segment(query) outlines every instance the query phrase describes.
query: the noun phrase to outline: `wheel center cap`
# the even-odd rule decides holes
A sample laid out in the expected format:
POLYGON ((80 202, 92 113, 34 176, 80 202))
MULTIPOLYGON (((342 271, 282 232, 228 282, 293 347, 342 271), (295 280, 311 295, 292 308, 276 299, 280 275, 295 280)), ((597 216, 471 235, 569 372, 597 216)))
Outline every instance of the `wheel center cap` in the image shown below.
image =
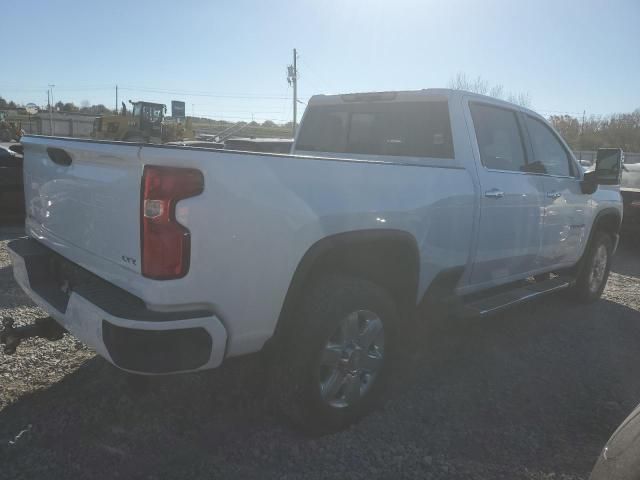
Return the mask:
POLYGON ((352 372, 358 370, 361 359, 362 351, 361 346, 353 345, 346 348, 343 352, 343 357, 342 364, 346 370, 352 372))

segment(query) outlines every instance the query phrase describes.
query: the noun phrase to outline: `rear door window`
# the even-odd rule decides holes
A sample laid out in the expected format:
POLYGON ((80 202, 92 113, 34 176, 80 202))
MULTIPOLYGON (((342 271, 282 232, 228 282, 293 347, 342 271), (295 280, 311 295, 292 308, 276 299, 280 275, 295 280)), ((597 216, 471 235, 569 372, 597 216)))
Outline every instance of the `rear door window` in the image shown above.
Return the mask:
POLYGON ((296 150, 326 152, 344 154, 358 154, 417 157, 454 158, 448 103, 444 101, 356 103, 325 106, 311 106, 306 114, 296 146, 296 150))
POLYGON ((515 112, 507 109, 486 104, 470 103, 470 109, 472 117, 482 164, 489 169, 508 171, 526 171, 526 157, 522 135, 515 112))

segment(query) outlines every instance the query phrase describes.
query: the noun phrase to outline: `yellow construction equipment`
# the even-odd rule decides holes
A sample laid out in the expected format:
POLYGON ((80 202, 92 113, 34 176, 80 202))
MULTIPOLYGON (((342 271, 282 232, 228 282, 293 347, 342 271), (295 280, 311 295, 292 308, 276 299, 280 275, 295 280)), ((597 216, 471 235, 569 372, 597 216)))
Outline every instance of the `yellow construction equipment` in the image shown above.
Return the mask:
POLYGON ((0 141, 5 142, 9 142, 13 140, 17 142, 19 141, 22 135, 22 128, 20 123, 13 122, 7 121, 7 115, 5 111, 0 111, 0 141))
POLYGON ((184 140, 193 137, 192 119, 188 117, 184 120, 178 119, 165 119, 166 105, 157 103, 139 101, 135 102, 129 101, 132 107, 128 112, 123 101, 121 114, 97 117, 94 122, 92 135, 95 139, 126 141, 144 143, 153 143, 157 144, 184 140))

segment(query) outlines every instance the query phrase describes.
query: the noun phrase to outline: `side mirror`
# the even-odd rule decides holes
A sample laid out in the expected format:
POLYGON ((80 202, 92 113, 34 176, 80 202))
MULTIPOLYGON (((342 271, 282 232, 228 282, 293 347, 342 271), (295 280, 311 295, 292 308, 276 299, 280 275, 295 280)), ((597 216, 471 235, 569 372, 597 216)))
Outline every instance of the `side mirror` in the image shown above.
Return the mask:
POLYGON ((622 149, 618 148, 602 148, 597 150, 597 155, 595 163, 595 169, 584 174, 584 179, 582 183, 582 192, 589 194, 594 193, 598 185, 619 185, 620 183, 624 155, 622 149))
POLYGON ((595 170, 597 182, 601 185, 619 185, 621 177, 623 160, 623 151, 619 148, 602 148, 597 151, 595 170))

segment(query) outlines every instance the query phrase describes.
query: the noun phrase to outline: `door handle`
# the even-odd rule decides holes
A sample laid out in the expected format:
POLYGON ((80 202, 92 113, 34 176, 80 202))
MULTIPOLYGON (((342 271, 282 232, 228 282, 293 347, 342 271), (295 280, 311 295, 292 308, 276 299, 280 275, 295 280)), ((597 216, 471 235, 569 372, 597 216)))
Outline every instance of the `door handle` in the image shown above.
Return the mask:
POLYGON ((504 197, 504 192, 496 188, 491 189, 485 192, 485 197, 490 198, 498 199, 504 197))
POLYGON ((547 197, 551 199, 557 199, 561 197, 562 195, 561 193, 556 191, 551 191, 553 192, 547 192, 547 197))

